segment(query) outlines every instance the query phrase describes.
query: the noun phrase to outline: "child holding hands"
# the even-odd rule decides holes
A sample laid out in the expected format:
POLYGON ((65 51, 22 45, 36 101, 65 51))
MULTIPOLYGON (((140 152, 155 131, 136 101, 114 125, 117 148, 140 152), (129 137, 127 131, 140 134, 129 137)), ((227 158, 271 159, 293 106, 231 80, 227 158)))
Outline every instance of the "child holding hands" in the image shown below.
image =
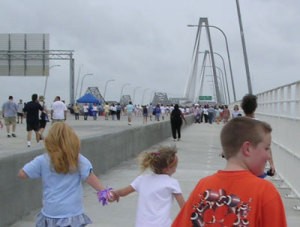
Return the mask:
POLYGON ((79 153, 80 149, 80 140, 70 126, 63 122, 57 122, 52 125, 44 141, 47 153, 38 156, 28 163, 19 171, 18 176, 23 179, 30 178, 41 178, 43 185, 43 206, 40 212, 37 216, 36 223, 36 227, 54 227, 71 226, 82 227, 92 223, 89 217, 83 213, 83 196, 82 181, 84 181, 98 191, 105 191, 99 180, 93 172, 92 164, 89 160, 79 153))
POLYGON ((183 207, 185 201, 182 195, 180 186, 177 180, 171 177, 175 172, 178 162, 177 151, 175 147, 162 147, 156 152, 145 152, 140 155, 140 160, 141 170, 144 171, 150 167, 153 173, 143 174, 139 176, 128 186, 113 192, 118 196, 123 197, 134 192, 138 192, 138 202, 135 227, 170 227, 171 223, 170 213, 173 199, 175 198, 180 208, 183 207))

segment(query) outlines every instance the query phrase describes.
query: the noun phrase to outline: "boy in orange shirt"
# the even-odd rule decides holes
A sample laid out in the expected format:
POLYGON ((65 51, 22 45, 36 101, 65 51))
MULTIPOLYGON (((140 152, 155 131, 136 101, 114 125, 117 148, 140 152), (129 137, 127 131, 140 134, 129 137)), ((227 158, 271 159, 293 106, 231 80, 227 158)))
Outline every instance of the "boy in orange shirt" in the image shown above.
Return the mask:
POLYGON ((265 165, 270 156, 271 134, 272 129, 270 125, 264 122, 244 117, 231 119, 223 128, 220 137, 225 158, 227 162, 225 169, 205 178, 201 179, 191 194, 188 200, 174 221, 171 227, 193 227, 216 226, 238 226, 265 227, 269 226, 276 227, 287 227, 284 207, 280 195, 272 183, 256 176, 261 175, 264 171, 265 165))

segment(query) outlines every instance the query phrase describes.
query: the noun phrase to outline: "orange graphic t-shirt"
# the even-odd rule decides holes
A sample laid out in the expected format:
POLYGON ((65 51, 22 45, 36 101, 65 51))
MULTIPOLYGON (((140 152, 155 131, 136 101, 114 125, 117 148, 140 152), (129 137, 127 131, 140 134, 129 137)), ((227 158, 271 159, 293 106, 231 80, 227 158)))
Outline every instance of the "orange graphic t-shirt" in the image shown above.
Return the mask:
POLYGON ((264 227, 268 226, 277 227, 283 227, 287 226, 284 208, 281 198, 278 192, 271 182, 257 177, 248 171, 218 171, 216 174, 203 178, 197 185, 191 194, 188 200, 174 221, 171 227, 227 227, 235 226, 240 227, 264 227))

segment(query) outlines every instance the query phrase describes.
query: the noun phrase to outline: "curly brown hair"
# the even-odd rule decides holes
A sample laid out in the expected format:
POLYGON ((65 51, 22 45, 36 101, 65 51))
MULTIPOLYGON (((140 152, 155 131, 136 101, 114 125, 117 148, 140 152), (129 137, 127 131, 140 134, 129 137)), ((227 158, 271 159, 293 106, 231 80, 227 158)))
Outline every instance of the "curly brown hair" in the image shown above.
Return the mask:
POLYGON ((153 152, 144 152, 139 155, 140 167, 142 171, 144 171, 148 168, 150 168, 154 173, 159 174, 163 174, 164 169, 169 168, 167 167, 172 167, 177 164, 177 159, 176 152, 177 154, 177 149, 178 148, 174 147, 162 146, 164 147, 160 147, 157 151, 153 152))

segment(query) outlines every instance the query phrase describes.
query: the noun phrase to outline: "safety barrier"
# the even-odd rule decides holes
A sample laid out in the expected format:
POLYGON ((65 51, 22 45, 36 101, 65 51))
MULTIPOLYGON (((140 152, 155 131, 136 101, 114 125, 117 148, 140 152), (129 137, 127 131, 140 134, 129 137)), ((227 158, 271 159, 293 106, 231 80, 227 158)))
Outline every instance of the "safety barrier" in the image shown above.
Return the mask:
MULTIPOLYGON (((257 94, 258 100, 257 98, 258 106, 255 115, 256 118, 270 123, 273 129, 272 136, 272 151, 277 173, 293 191, 298 198, 300 198, 300 182, 297 174, 300 172, 300 141, 299 137, 300 123, 300 81, 288 84, 257 94)), ((234 105, 236 104, 240 105, 240 101, 230 105, 230 110, 232 110, 234 105)))
MULTIPOLYGON (((95 135, 81 140, 81 153, 91 160, 94 170, 97 175, 103 174, 108 170, 124 161, 129 159, 135 156, 142 151, 162 141, 171 136, 171 129, 169 120, 138 127, 134 127, 121 131, 115 133, 107 134, 100 136, 95 135)), ((27 162, 31 160, 36 156, 43 153, 44 149, 38 149, 18 154, 0 159, 0 199, 1 203, 0 210, 0 226, 7 226, 19 220, 24 216, 28 214, 33 210, 38 209, 41 205, 42 196, 40 180, 28 180, 24 181, 17 178, 17 171, 27 162)), ((193 116, 186 116, 187 122, 184 126, 192 124, 194 120, 193 116)))

